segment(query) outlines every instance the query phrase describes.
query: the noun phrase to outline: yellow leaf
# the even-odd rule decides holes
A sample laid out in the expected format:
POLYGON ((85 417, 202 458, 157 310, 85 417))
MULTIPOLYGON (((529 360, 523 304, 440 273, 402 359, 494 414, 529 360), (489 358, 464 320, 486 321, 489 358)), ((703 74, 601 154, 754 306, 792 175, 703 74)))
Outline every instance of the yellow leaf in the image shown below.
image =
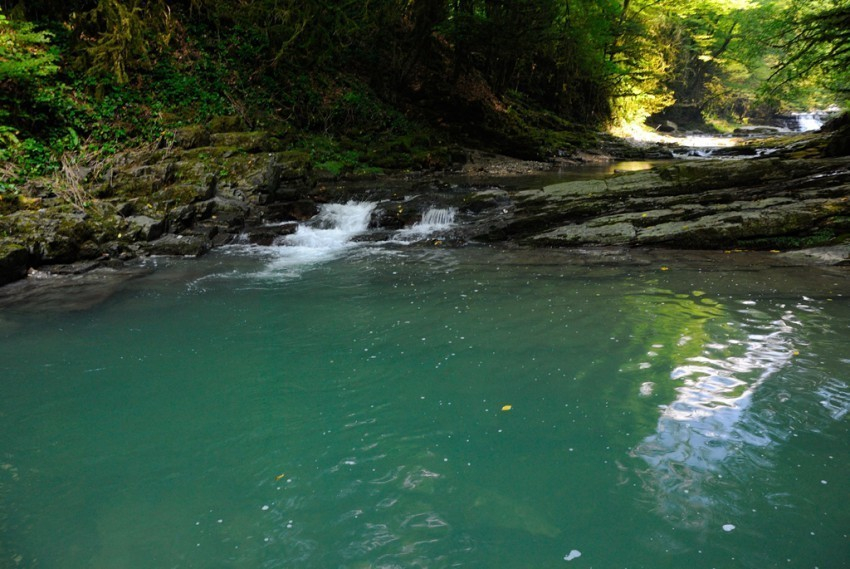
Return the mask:
POLYGON ((500 409, 503 411, 508 411, 512 409, 512 406, 510 405, 505 405, 500 409))
POLYGON ((280 480, 286 476, 285 472, 280 474, 274 477, 274 479, 276 482, 280 480))
POLYGON ((669 267, 665 266, 663 266, 659 269, 662 271, 668 271, 669 269, 669 267))

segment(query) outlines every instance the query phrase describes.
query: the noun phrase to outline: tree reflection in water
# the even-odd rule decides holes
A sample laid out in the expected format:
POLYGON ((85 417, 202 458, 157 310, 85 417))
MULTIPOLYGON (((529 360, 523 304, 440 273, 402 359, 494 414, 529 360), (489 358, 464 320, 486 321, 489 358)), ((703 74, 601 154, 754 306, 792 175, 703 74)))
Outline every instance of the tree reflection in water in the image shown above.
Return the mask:
POLYGON ((632 451, 633 456, 641 459, 650 466, 639 473, 657 511, 678 526, 701 528, 720 523, 735 512, 738 492, 745 490, 746 479, 752 474, 752 468, 741 468, 745 464, 757 468, 771 466, 765 450, 783 434, 766 426, 752 409, 755 394, 762 385, 791 364, 803 325, 792 310, 787 310, 778 318, 756 309, 753 302, 746 301, 738 319, 727 311, 724 317, 737 319, 719 327, 711 326, 699 355, 688 357, 671 372, 671 379, 678 383, 675 400, 663 407, 655 432, 642 440, 632 451))

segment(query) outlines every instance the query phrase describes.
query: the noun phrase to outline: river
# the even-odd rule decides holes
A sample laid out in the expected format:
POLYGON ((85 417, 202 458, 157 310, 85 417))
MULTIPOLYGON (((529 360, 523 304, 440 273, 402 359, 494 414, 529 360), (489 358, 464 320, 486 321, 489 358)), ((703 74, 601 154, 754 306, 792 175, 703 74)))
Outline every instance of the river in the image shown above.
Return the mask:
POLYGON ((151 259, 157 270, 114 283, 74 288, 71 281, 0 309, 0 566, 48 569, 471 567, 508 569, 535 567, 844 568, 850 558, 850 416, 850 280, 843 270, 778 267, 743 253, 680 255, 662 252, 630 263, 566 252, 478 247, 443 249, 438 242, 454 221, 452 210, 433 211, 418 226, 380 242, 360 242, 372 204, 354 202, 326 207, 319 220, 271 247, 232 246, 195 261, 151 259), (425 235, 430 246, 409 244, 425 235))

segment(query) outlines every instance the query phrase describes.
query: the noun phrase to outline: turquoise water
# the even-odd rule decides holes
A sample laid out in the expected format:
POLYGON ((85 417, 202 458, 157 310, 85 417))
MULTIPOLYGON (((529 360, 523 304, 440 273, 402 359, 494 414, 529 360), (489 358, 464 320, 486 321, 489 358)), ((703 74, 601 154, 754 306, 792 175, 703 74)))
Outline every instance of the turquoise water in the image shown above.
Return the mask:
POLYGON ((157 272, 123 283, 110 298, 81 310, 60 301, 1 309, 0 325, 0 567, 77 568, 252 568, 479 567, 484 568, 847 567, 850 562, 850 372, 850 288, 845 270, 722 268, 723 259, 610 265, 579 263, 552 252, 420 248, 381 244, 339 249, 318 259, 281 257, 274 249, 236 249, 196 261, 160 261, 157 272))

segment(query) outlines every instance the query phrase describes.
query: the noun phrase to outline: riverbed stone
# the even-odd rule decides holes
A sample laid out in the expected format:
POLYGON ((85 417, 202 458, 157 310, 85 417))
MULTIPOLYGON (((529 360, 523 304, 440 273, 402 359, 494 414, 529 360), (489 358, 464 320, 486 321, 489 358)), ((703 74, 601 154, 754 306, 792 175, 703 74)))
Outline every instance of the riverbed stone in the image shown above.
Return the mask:
POLYGON ((850 266, 850 242, 846 242, 838 245, 823 247, 817 247, 804 249, 782 253, 781 257, 796 262, 803 262, 806 264, 818 264, 838 266, 850 266))

